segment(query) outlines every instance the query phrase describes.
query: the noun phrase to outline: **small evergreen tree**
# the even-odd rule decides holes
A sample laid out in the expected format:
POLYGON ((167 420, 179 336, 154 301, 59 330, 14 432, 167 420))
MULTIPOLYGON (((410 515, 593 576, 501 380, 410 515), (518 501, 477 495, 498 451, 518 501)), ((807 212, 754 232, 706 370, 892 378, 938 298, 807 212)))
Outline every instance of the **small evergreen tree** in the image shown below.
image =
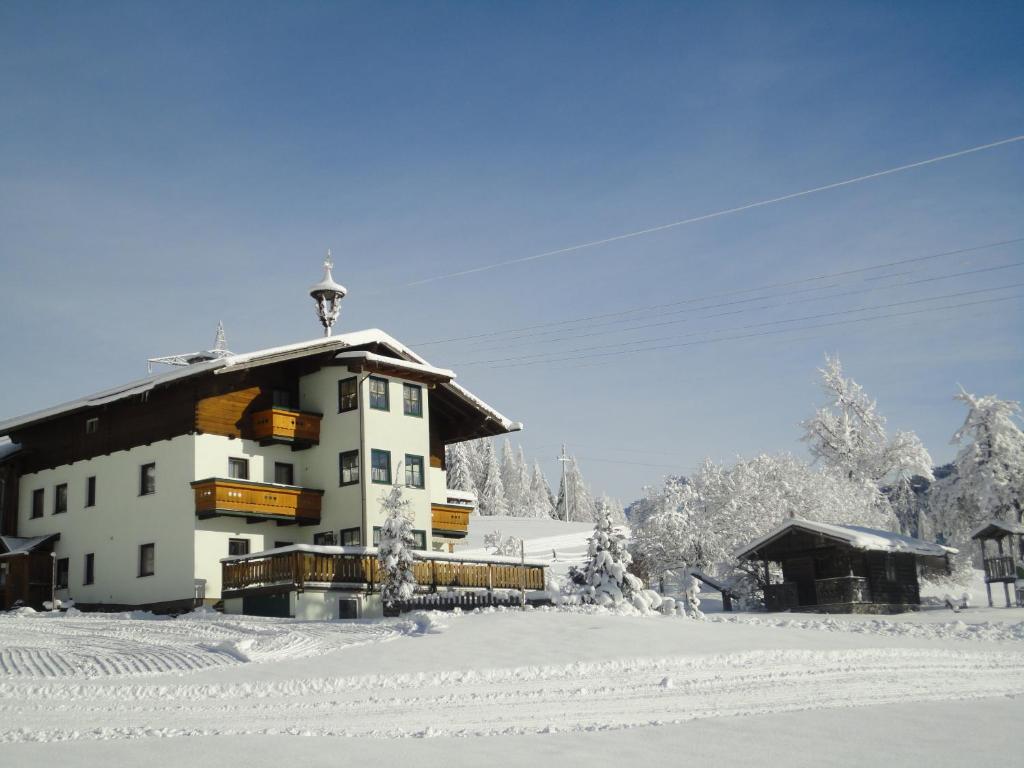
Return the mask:
POLYGON ((585 601, 601 605, 617 605, 632 598, 633 594, 643 588, 642 581, 627 571, 632 559, 626 547, 626 536, 615 530, 610 515, 606 514, 596 524, 588 544, 588 561, 584 569, 573 576, 581 583, 579 593, 585 601))
POLYGON ((473 474, 472 463, 469 453, 471 443, 456 443, 446 447, 446 479, 448 488, 470 492, 477 495, 478 491, 473 474))
POLYGON ((395 601, 409 599, 413 594, 417 583, 413 571, 415 539, 413 533, 413 524, 408 511, 410 502, 402 497, 402 488, 396 483, 389 493, 381 499, 381 508, 385 515, 385 519, 381 529, 378 550, 378 561, 382 575, 380 587, 382 601, 386 607, 390 607, 395 601))
POLYGON ((535 462, 530 483, 530 495, 529 509, 531 517, 545 518, 554 516, 554 505, 552 501, 553 494, 540 466, 539 462, 535 462))
POLYGON ((478 501, 480 514, 489 516, 502 515, 508 514, 508 510, 501 473, 493 447, 490 441, 484 441, 483 451, 485 471, 483 482, 479 487, 478 501))
POLYGON ((576 460, 572 456, 560 486, 556 507, 556 519, 578 522, 584 522, 599 521, 596 515, 593 502, 576 460))

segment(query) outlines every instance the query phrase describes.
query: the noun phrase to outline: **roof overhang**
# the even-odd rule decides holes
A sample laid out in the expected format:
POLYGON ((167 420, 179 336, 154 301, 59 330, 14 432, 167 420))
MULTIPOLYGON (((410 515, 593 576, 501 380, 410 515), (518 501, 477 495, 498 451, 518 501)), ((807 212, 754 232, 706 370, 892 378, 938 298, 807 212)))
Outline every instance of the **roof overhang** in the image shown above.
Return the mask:
POLYGON ((984 539, 1000 539, 1010 535, 1024 535, 1024 525, 1007 521, 995 520, 987 522, 972 532, 971 537, 973 540, 984 539))

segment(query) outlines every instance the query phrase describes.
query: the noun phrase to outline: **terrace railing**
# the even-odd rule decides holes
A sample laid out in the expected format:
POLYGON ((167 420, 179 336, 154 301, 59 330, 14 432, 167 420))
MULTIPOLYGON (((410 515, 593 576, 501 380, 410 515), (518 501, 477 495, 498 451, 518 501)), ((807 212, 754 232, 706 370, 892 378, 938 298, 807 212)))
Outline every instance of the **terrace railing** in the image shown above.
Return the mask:
POLYGON ((1007 580, 1014 580, 1017 574, 1014 559, 1010 556, 1000 556, 985 558, 983 562, 986 581, 1007 580))

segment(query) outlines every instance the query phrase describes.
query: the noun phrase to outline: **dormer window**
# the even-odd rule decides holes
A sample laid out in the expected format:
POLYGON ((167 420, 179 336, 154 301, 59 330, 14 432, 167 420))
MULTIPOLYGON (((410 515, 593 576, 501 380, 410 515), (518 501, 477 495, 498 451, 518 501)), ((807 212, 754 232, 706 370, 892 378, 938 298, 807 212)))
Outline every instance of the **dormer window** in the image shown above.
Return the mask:
POLYGON ((85 432, 87 435, 96 434, 98 431, 99 421, 99 417, 92 417, 85 420, 85 432))

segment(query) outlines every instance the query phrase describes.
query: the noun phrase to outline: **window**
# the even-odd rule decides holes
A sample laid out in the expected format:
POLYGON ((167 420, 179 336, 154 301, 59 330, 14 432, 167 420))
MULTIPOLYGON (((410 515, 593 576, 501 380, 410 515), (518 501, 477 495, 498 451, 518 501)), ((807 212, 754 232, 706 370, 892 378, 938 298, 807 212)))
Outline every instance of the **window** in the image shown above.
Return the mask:
POLYGON ((422 456, 405 454, 405 482, 406 486, 416 488, 424 488, 424 460, 422 456))
POLYGON ((414 545, 414 549, 421 550, 427 550, 426 541, 426 532, 423 530, 413 530, 414 545))
POLYGON ((294 485, 294 467, 292 463, 275 462, 274 467, 274 482, 278 484, 289 485, 294 485))
POLYGON ((385 411, 389 410, 389 403, 388 388, 389 380, 371 376, 368 380, 369 388, 370 408, 385 411))
POLYGON ((291 546, 294 544, 290 541, 274 541, 274 548, 279 548, 291 546))
POLYGON ((85 423, 85 433, 88 435, 96 434, 98 431, 99 421, 99 417, 93 417, 87 419, 85 423))
POLYGON ((32 497, 31 518, 37 518, 42 517, 44 513, 44 489, 37 489, 33 491, 32 497))
POLYGON ((233 457, 228 459, 228 474, 229 478, 234 479, 249 480, 249 460, 244 458, 235 458, 233 457))
POLYGON ((403 386, 403 410, 404 414, 413 416, 422 417, 423 413, 422 408, 422 388, 416 385, 405 383, 403 386))
POLYGON ((248 555, 250 552, 250 540, 246 538, 230 538, 228 541, 228 556, 239 556, 248 555))
POLYGON ((314 533, 313 540, 314 545, 323 546, 336 546, 336 538, 333 531, 325 531, 327 532, 314 533))
POLYGON ((69 571, 69 558, 60 558, 56 560, 56 578, 55 589, 67 589, 68 585, 69 571))
POLYGON ((352 377, 338 381, 338 413, 356 410, 358 407, 358 400, 357 377, 352 377))
POLYGON ((139 495, 149 495, 155 493, 155 487, 156 463, 143 464, 140 468, 140 486, 139 495))
POLYGON ((67 512, 67 483, 55 485, 54 504, 53 514, 59 514, 67 512))
POLYGON ((375 547, 379 546, 380 540, 381 530, 381 526, 374 526, 372 530, 372 545, 375 547))
POLYGON ((155 543, 148 543, 139 546, 139 560, 138 577, 144 577, 154 575, 155 571, 155 543))
POLYGON ((339 486, 351 485, 359 483, 359 451, 350 451, 339 453, 339 486))
POLYGON ((373 483, 387 484, 391 484, 391 455, 389 451, 384 450, 372 449, 371 454, 371 479, 373 483))
POLYGON ((358 526, 352 528, 342 529, 340 532, 340 542, 342 546, 360 546, 362 541, 361 536, 361 530, 358 526))
POLYGON ((94 553, 88 553, 85 555, 84 566, 83 585, 90 585, 94 583, 94 553))
POLYGON ((93 507, 96 503, 96 476, 91 476, 87 478, 86 485, 86 494, 85 507, 93 507))
POLYGON ((289 391, 285 389, 275 388, 272 392, 272 402, 274 407, 283 408, 287 409, 291 407, 292 398, 289 391))

